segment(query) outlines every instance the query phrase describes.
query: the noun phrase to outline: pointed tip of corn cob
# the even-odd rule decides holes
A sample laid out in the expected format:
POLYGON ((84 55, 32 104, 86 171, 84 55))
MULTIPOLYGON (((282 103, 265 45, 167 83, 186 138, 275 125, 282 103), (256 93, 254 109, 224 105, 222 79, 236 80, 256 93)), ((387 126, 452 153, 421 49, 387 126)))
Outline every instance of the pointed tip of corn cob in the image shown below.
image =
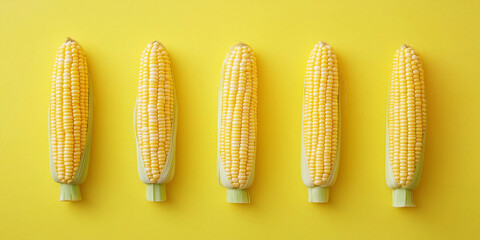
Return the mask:
POLYGON ((402 44, 402 48, 403 46, 406 47, 412 47, 410 46, 409 45, 407 40, 403 42, 405 43, 402 44))
POLYGON ((239 41, 233 46, 236 47, 241 47, 245 46, 250 48, 251 47, 247 44, 243 42, 239 41))
POLYGON ((242 48, 246 48, 248 52, 252 52, 253 51, 252 47, 251 47, 247 44, 243 42, 239 41, 230 48, 230 52, 234 51, 234 50, 242 48))
POLYGON ((70 42, 77 42, 75 40, 69 37, 67 37, 67 40, 66 38, 65 43, 70 42))
POLYGON ((160 42, 156 40, 153 41, 148 43, 147 48, 146 46, 146 50, 153 47, 154 46, 156 46, 160 48, 161 49, 165 49, 164 45, 160 42))
POLYGON ((165 48, 163 44, 160 42, 156 40, 154 40, 154 41, 149 44, 149 45, 153 45, 160 46, 163 48, 165 48))
POLYGON ((67 37, 67 38, 60 48, 61 48, 66 45, 77 46, 84 51, 82 46, 75 40, 69 37, 67 37))
MULTIPOLYGON (((401 45, 400 49, 396 50, 398 51, 402 50, 405 51, 407 49, 412 51, 411 54, 417 54, 416 51, 412 46, 406 43, 405 43, 401 45)), ((419 57, 418 55, 415 57, 417 57, 416 59, 420 58, 419 57)))
POLYGON ((321 47, 326 46, 324 47, 331 48, 331 47, 327 42, 323 41, 319 41, 316 45, 316 46, 321 47))

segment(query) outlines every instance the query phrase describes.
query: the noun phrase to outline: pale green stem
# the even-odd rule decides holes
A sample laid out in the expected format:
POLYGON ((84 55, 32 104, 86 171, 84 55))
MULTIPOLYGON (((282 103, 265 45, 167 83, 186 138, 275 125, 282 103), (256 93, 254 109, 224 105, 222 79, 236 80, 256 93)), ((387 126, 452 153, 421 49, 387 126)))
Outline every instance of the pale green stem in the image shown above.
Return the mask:
POLYGON ((227 188, 226 197, 227 195, 227 202, 234 203, 248 203, 250 202, 250 198, 248 193, 246 189, 231 189, 227 188))
POLYGON ((80 188, 79 185, 61 183, 60 186, 60 201, 77 201, 81 200, 80 188))
POLYGON ((393 207, 415 207, 415 205, 413 199, 413 194, 412 190, 408 189, 399 188, 397 189, 393 189, 393 194, 392 198, 393 202, 393 207))
POLYGON ((314 187, 308 187, 308 201, 314 203, 327 203, 329 198, 329 189, 328 187, 324 187, 316 186, 314 187))
POLYGON ((165 184, 147 184, 147 193, 146 197, 148 201, 153 201, 158 202, 165 201, 167 200, 166 193, 166 189, 165 184))

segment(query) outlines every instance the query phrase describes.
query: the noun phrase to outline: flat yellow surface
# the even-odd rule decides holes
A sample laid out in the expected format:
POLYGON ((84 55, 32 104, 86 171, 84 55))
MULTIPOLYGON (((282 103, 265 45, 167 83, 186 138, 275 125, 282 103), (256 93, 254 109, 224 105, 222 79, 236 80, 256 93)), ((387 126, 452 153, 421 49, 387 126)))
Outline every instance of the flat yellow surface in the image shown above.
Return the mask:
POLYGON ((321 239, 480 239, 480 93, 480 2, 474 1, 162 1, 4 1, 0 5, 0 159, 0 239, 321 239), (68 36, 79 41, 86 50, 95 99, 91 164, 88 178, 81 187, 84 200, 77 203, 59 203, 59 185, 50 178, 48 159, 47 115, 53 65, 56 50, 68 36), (255 50, 258 61, 259 97, 257 166, 254 184, 249 190, 253 202, 249 206, 225 203, 225 190, 216 181, 216 149, 217 91, 223 59, 231 45, 238 41, 246 42, 255 50), (145 188, 137 176, 133 116, 140 56, 147 42, 159 40, 168 48, 172 60, 179 107, 179 123, 177 143, 177 169, 174 179, 167 187, 168 201, 163 203, 146 202, 145 188), (412 45, 424 60, 428 107, 428 126, 423 179, 414 194, 417 208, 399 209, 391 208, 391 192, 384 181, 384 155, 387 88, 394 51, 404 43, 412 45), (342 145, 340 170, 328 204, 307 203, 307 189, 302 183, 300 174, 301 114, 303 80, 307 57, 314 44, 321 40, 327 41, 337 50, 342 86, 342 145))

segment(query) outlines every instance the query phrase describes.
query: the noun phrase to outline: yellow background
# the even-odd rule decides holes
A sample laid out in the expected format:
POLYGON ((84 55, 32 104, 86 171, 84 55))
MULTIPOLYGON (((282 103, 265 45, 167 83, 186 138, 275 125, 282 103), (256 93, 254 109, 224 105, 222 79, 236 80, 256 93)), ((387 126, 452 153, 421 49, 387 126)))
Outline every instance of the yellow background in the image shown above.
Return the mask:
POLYGON ((0 6, 0 149, 0 239, 255 239, 353 239, 478 239, 480 235, 480 177, 480 93, 480 3, 473 1, 174 1, 3 1, 0 6), (53 64, 56 50, 68 36, 79 41, 86 50, 95 99, 91 164, 88 178, 81 187, 84 200, 77 203, 59 203, 59 185, 51 179, 48 165, 47 114, 53 64), (259 96, 257 168, 254 184, 249 190, 252 201, 248 206, 225 203, 225 190, 216 181, 216 148, 217 91, 223 59, 231 45, 241 40, 252 46, 258 59, 259 96), (384 171, 385 119, 387 88, 394 51, 404 43, 412 45, 423 59, 426 79, 428 110, 428 126, 423 179, 414 196, 417 207, 410 209, 391 208, 391 191, 385 184, 384 171), (145 186, 137 176, 133 115, 140 55, 147 43, 154 40, 161 41, 168 49, 172 60, 179 107, 179 123, 177 143, 177 168, 174 179, 167 187, 168 201, 163 203, 146 202, 145 186), (302 183, 300 174, 301 112, 303 80, 307 57, 314 43, 325 40, 337 50, 342 86, 342 145, 340 170, 328 204, 311 204, 307 202, 307 189, 302 183))

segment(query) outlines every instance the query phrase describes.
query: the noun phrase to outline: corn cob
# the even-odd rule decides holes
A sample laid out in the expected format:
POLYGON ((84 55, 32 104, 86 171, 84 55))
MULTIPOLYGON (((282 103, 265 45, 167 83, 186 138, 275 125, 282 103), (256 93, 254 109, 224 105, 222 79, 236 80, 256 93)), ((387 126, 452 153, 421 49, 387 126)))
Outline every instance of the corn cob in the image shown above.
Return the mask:
POLYGON ((257 78, 256 59, 251 48, 245 44, 239 43, 231 48, 226 57, 223 64, 223 70, 220 83, 219 96, 218 131, 218 156, 217 161, 218 179, 220 184, 227 188, 227 202, 238 203, 246 203, 250 202, 250 197, 246 189, 252 184, 254 178, 257 126, 257 78))
POLYGON ((141 59, 139 76, 138 93, 135 107, 134 122, 137 150, 137 165, 140 178, 143 183, 147 184, 147 200, 152 201, 166 201, 166 195, 165 184, 169 182, 173 178, 175 166, 175 146, 177 119, 177 107, 170 59, 165 47, 160 43, 156 41, 148 44, 143 53, 141 59))
POLYGON ((302 177, 304 183, 308 188, 308 196, 309 202, 328 202, 329 194, 329 187, 333 185, 336 179, 338 169, 340 148, 340 116, 339 93, 339 86, 337 58, 332 48, 324 42, 319 42, 314 47, 310 54, 307 64, 304 89, 303 109, 303 113, 301 161, 302 177))
POLYGON ((87 173, 90 155, 90 144, 92 124, 92 92, 88 77, 87 63, 85 53, 81 46, 75 41, 71 39, 67 39, 59 48, 57 52, 52 78, 52 86, 49 110, 49 134, 50 156, 50 166, 52 178, 60 184, 60 201, 76 201, 81 200, 81 197, 79 185, 85 180, 87 173))
POLYGON ((426 105, 424 75, 422 64, 416 51, 407 45, 403 45, 395 54, 389 89, 387 129, 386 162, 386 178, 387 184, 393 191, 393 207, 415 207, 412 190, 418 186, 420 180, 423 161, 424 145, 426 129, 426 105))

